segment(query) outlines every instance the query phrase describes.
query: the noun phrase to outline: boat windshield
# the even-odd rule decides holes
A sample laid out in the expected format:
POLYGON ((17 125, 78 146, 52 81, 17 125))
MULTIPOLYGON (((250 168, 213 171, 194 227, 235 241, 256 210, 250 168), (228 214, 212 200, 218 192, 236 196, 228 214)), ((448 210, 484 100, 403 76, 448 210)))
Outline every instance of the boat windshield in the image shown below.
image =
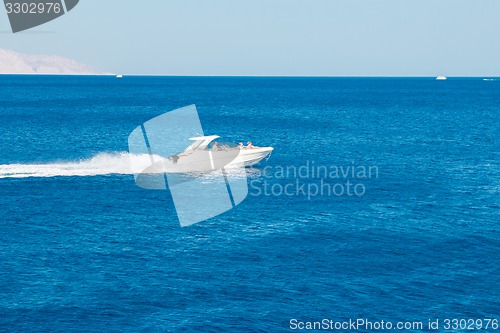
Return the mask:
POLYGON ((207 139, 197 140, 186 148, 181 154, 188 155, 194 153, 195 151, 212 150, 223 150, 227 151, 228 150, 237 149, 238 145, 228 142, 218 142, 215 139, 217 138, 211 138, 207 139), (217 142, 217 148, 213 148, 216 142, 217 142))
MULTIPOLYGON (((236 149, 238 148, 238 145, 234 143, 228 142, 218 142, 217 149, 218 150, 223 150, 225 151, 229 150, 236 149)), ((215 142, 212 142, 211 144, 206 147, 206 149, 211 150, 213 149, 214 145, 215 142)))
POLYGON ((205 140, 199 140, 197 141, 196 141, 187 147, 183 152, 185 154, 190 154, 194 152, 194 151, 198 149, 203 142, 205 140))

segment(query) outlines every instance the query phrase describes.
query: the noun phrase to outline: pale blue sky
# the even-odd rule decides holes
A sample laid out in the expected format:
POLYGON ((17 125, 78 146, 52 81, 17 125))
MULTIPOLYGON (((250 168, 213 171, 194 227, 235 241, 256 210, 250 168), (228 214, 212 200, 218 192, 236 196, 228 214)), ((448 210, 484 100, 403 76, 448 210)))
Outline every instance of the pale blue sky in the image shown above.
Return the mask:
POLYGON ((207 75, 314 75, 337 76, 433 76, 441 74, 452 76, 500 76, 500 1, 496 0, 378 0, 197 0, 155 0, 143 1, 121 0, 80 0, 79 5, 65 16, 24 33, 12 34, 5 11, 0 12, 0 47, 26 53, 63 55, 89 65, 101 71, 132 74, 207 75))

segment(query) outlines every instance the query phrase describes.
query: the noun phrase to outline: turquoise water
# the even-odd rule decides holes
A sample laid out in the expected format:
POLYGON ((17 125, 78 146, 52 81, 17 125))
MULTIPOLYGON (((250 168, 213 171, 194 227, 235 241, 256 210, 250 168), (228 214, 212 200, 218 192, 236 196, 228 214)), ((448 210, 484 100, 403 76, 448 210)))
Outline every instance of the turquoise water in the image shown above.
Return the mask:
MULTIPOLYGON (((0 129, 2 136, 0 167, 0 331, 19 332, 114 331, 118 332, 159 331, 290 331, 290 320, 344 320, 360 318, 390 321, 456 318, 499 318, 500 188, 500 120, 500 82, 458 78, 440 82, 429 78, 396 79, 362 78, 232 78, 100 77, 0 76, 0 129), (159 114, 195 103, 206 134, 217 134, 232 142, 247 141, 276 148, 269 160, 248 171, 250 193, 245 201, 230 211, 189 228, 180 228, 170 192, 139 189, 128 172, 127 137, 134 128, 159 114), (276 189, 298 181, 292 174, 276 175, 281 167, 311 166, 376 167, 377 174, 371 177, 327 177, 326 182, 344 185, 347 180, 363 186, 364 195, 256 195, 265 182, 276 189)), ((322 176, 299 178, 300 184, 321 186, 322 176)))

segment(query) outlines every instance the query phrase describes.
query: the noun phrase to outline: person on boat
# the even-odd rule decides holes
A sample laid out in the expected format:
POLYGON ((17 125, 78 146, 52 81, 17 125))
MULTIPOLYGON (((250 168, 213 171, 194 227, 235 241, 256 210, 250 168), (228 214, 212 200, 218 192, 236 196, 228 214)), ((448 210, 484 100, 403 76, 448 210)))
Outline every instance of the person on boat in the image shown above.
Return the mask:
POLYGON ((168 158, 172 161, 173 161, 174 164, 176 164, 180 157, 181 156, 175 155, 171 156, 168 158))
POLYGON ((243 142, 240 142, 238 146, 238 148, 241 149, 239 150, 244 149, 244 145, 243 142))
POLYGON ((211 151, 217 151, 219 150, 218 143, 219 142, 214 142, 213 147, 212 145, 211 151))
POLYGON ((247 142, 246 150, 247 149, 252 149, 257 148, 251 144, 253 143, 249 141, 250 142, 247 142))

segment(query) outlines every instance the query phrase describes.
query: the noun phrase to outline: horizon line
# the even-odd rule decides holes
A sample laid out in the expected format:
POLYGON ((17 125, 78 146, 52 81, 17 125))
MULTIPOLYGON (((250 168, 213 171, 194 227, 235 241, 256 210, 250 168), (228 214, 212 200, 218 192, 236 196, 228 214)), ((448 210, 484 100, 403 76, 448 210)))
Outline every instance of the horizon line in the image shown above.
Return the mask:
MULTIPOLYGON (((279 78, 352 78, 436 78, 436 75, 216 75, 172 74, 135 74, 113 73, 0 73, 0 75, 7 76, 12 76, 16 75, 23 76, 109 76, 114 77, 121 75, 124 77, 233 77, 237 78, 250 77, 257 77, 270 78, 274 77, 279 78)), ((446 78, 500 78, 500 75, 470 75, 460 76, 462 75, 450 76, 446 75, 446 78)))

